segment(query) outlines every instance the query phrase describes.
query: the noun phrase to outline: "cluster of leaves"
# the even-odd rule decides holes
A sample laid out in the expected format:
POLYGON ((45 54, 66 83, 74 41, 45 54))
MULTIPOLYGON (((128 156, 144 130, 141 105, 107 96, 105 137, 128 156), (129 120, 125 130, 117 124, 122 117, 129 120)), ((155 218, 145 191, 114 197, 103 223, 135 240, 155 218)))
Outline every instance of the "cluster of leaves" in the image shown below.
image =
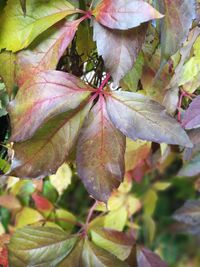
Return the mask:
MULTIPOLYGON (((187 161, 179 171, 179 176, 194 176, 200 174, 200 115, 200 99, 198 95, 199 84, 199 54, 200 38, 198 6, 196 1, 178 0, 139 1, 99 0, 94 1, 38 0, 31 1, 7 0, 1 9, 0 24, 0 75, 2 79, 0 90, 0 116, 10 115, 11 135, 6 145, 8 149, 7 160, 2 159, 3 171, 6 175, 24 178, 43 178, 55 173, 65 161, 75 162, 78 174, 90 195, 99 201, 109 203, 113 190, 118 188, 126 175, 140 182, 144 174, 157 168, 161 171, 173 161, 173 153, 180 151, 180 147, 184 149, 183 160, 187 161), (10 161, 11 165, 9 171, 7 165, 10 161), (161 159, 156 159, 161 152, 161 159)), ((121 229, 113 229, 113 225, 103 225, 101 216, 97 231, 89 228, 90 212, 86 223, 81 225, 81 231, 73 235, 66 234, 60 229, 51 229, 39 226, 21 229, 14 234, 9 246, 9 258, 11 266, 44 266, 50 264, 56 266, 81 266, 136 266, 138 260, 138 266, 165 266, 158 257, 148 251, 139 249, 136 258, 135 239, 131 235, 123 232, 125 224, 121 229), (23 241, 21 247, 16 249, 19 239, 23 241), (109 254, 97 247, 108 248, 109 254), (55 246, 58 253, 54 256, 55 246)), ((57 218, 58 209, 36 192, 31 192, 31 197, 39 213, 28 208, 22 208, 20 203, 14 198, 20 210, 17 218, 29 217, 31 221, 25 224, 34 224, 33 218, 44 222, 57 218)), ((148 208, 146 221, 154 227, 152 216, 157 196, 155 192, 164 186, 159 183, 145 195, 144 202, 148 208)), ((122 218, 132 217, 135 206, 133 199, 125 196, 127 207, 122 218)), ((8 195, 5 202, 12 203, 13 197, 8 195)), ((19 224, 20 219, 15 226, 25 226, 19 224)))

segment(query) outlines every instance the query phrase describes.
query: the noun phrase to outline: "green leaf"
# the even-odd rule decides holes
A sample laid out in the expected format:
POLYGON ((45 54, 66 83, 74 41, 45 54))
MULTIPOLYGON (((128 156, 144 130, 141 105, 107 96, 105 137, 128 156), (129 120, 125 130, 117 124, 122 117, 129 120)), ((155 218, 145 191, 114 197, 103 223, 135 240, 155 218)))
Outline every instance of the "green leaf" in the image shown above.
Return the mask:
POLYGON ((121 261, 111 254, 104 250, 94 245, 90 242, 86 240, 83 248, 82 261, 83 261, 82 264, 83 267, 109 267, 113 266, 118 267, 128 267, 128 265, 124 262, 121 261))
POLYGON ((16 219, 16 226, 17 228, 21 228, 27 225, 33 224, 38 222, 44 219, 44 217, 37 211, 33 209, 28 207, 25 207, 17 214, 16 219))
POLYGON ((96 7, 93 11, 93 15, 95 16, 96 20, 105 26, 114 29, 126 30, 132 28, 139 26, 142 23, 149 21, 153 19, 158 19, 164 16, 161 14, 145 1, 131 0, 102 0, 96 7))
POLYGON ((77 241, 77 237, 73 236, 69 236, 63 231, 56 228, 42 227, 27 227, 16 231, 12 237, 9 246, 9 266, 14 267, 18 267, 37 266, 43 267, 48 266, 55 267, 65 258, 66 258, 73 248, 77 241))
POLYGON ((85 122, 80 135, 78 143, 77 156, 77 163, 78 173, 88 191, 92 196, 101 201, 107 202, 113 189, 118 187, 124 176, 124 164, 125 142, 125 138, 114 126, 107 115, 105 101, 102 95, 90 112, 88 117, 85 122))
POLYGON ((73 229, 74 225, 76 222, 76 217, 71 213, 66 210, 62 209, 57 209, 55 212, 55 219, 59 226, 60 226, 65 230, 71 231, 73 229), (65 220, 66 218, 66 222, 65 220))
POLYGON ((85 118, 89 111, 92 103, 83 102, 78 108, 72 111, 68 111, 60 114, 51 119, 40 128, 32 138, 24 142, 14 144, 15 156, 13 162, 11 166, 11 170, 10 175, 18 177, 28 177, 33 178, 44 177, 48 175, 56 172, 59 167, 63 164, 74 146, 85 118))
POLYGON ((123 92, 114 92, 107 96, 106 100, 107 104, 107 108, 109 116, 114 125, 125 135, 130 138, 134 140, 139 138, 140 139, 159 143, 176 144, 181 145, 187 147, 191 147, 193 146, 188 137, 186 133, 178 122, 168 114, 166 112, 165 108, 156 102, 152 100, 147 97, 137 93, 123 92))
POLYGON ((83 246, 83 242, 82 240, 77 243, 75 247, 67 257, 67 258, 62 261, 57 267, 82 267, 82 252, 83 246))
POLYGON ((12 135, 11 140, 16 142, 28 140, 42 124, 52 117, 64 112, 67 112, 76 108, 80 105, 81 102, 85 100, 93 89, 85 84, 78 78, 70 74, 59 71, 51 70, 48 71, 40 72, 30 80, 27 81, 20 89, 15 99, 10 103, 8 108, 11 121, 12 135))
POLYGON ((181 0, 172 1, 170 0, 161 0, 163 1, 157 0, 158 4, 160 8, 160 13, 161 11, 165 15, 161 23, 161 43, 162 59, 168 60, 170 56, 176 53, 183 43, 187 38, 190 29, 192 25, 192 22, 195 17, 195 1, 181 0))
POLYGON ((108 229, 93 229, 91 232, 92 240, 94 244, 101 248, 106 250, 112 254, 113 254, 118 258, 123 261, 127 259, 131 252, 133 244, 134 244, 134 240, 128 233, 126 234, 122 232, 117 231, 108 229))
POLYGON ((22 49, 26 47, 40 34, 54 24, 68 15, 73 14, 77 12, 75 8, 68 2, 64 0, 56 0, 58 1, 51 0, 47 2, 42 0, 27 1, 26 10, 27 10, 25 18, 21 8, 19 0, 9 0, 6 7, 0 18, 0 49, 6 48, 8 50, 15 52, 22 49))

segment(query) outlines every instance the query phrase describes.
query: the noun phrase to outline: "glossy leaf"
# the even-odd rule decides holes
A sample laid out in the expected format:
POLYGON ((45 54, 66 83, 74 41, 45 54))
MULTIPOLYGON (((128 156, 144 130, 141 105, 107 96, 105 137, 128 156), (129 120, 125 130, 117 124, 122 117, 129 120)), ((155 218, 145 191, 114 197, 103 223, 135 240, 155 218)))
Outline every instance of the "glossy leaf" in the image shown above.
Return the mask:
POLYGON ((106 250, 112 254, 113 254, 118 258, 123 261, 128 258, 131 252, 133 244, 134 244, 134 239, 127 233, 126 235, 125 233, 107 229, 95 229, 91 231, 92 241, 99 247, 106 250))
POLYGON ((145 248, 141 248, 143 249, 139 249, 137 253, 137 257, 138 267, 167 267, 168 265, 164 262, 161 259, 158 255, 149 250, 145 248))
POLYGON ((195 225, 200 224, 200 201, 198 200, 188 200, 182 207, 177 210, 173 216, 174 219, 180 222, 184 222, 183 223, 195 226, 195 225))
POLYGON ((17 54, 16 66, 16 78, 18 86, 22 86, 24 82, 39 72, 47 70, 52 70, 56 69, 57 64, 59 60, 74 37, 78 26, 81 20, 71 21, 72 22, 64 21, 60 22, 53 26, 34 41, 28 49, 22 51, 17 54))
POLYGON ((118 187, 123 178, 124 172, 124 162, 125 142, 125 138, 114 126, 110 120, 107 113, 104 99, 101 95, 100 98, 96 104, 91 110, 87 119, 85 122, 78 141, 77 158, 77 163, 78 173, 82 180, 86 188, 90 194, 100 201, 107 202, 110 195, 113 189, 118 187))
POLYGON ((176 144, 188 147, 191 147, 192 145, 188 137, 184 131, 176 120, 166 113, 165 108, 156 102, 151 100, 147 97, 140 94, 127 92, 114 92, 108 96, 106 100, 107 104, 107 108, 109 116, 114 125, 128 137, 134 140, 139 138, 139 139, 151 141, 161 143, 176 144))
POLYGON ((133 66, 141 49, 144 42, 147 28, 147 24, 144 24, 136 28, 129 30, 124 31, 118 30, 109 29, 94 21, 94 39, 97 43, 98 54, 103 56, 104 62, 107 69, 112 76, 114 81, 114 85, 118 85, 120 81, 125 75, 133 66))
POLYGON ((119 267, 128 267, 128 265, 124 262, 121 261, 111 254, 104 250, 94 245, 90 242, 86 240, 83 248, 82 261, 82 267, 108 267, 112 266, 119 267))
POLYGON ((175 1, 167 0, 158 0, 159 10, 165 15, 161 22, 161 44, 162 58, 168 60, 170 56, 176 53, 183 43, 187 38, 190 29, 192 25, 192 22, 195 17, 195 0, 190 1, 186 0, 173 0, 175 1))
POLYGON ((161 14, 145 1, 135 0, 102 0, 96 7, 93 11, 93 14, 96 18, 96 20, 105 26, 114 29, 126 30, 132 28, 139 26, 142 23, 149 21, 153 19, 158 19, 164 16, 161 14))
POLYGON ((15 232, 11 239, 9 246, 9 263, 11 267, 26 267, 30 265, 33 266, 50 266, 54 267, 64 259, 71 251, 76 243, 77 239, 75 236, 69 236, 63 231, 56 228, 42 227, 26 227, 15 232))
POLYGON ((63 112, 69 111, 78 107, 82 101, 88 97, 92 89, 88 86, 84 84, 81 80, 70 74, 51 70, 53 71, 48 71, 42 72, 26 82, 20 89, 16 97, 9 105, 9 112, 11 121, 12 133, 11 140, 17 142, 29 139, 42 124, 50 118, 63 112))
POLYGON ((77 12, 74 6, 73 6, 68 2, 64 0, 57 0, 56 2, 53 0, 48 1, 48 3, 41 0, 37 1, 27 1, 26 10, 27 8, 26 16, 24 16, 19 0, 9 0, 5 9, 3 13, 0 18, 0 49, 6 48, 8 50, 15 52, 24 48, 28 46, 36 37, 54 24, 68 15, 73 14, 77 12))
POLYGON ((185 112, 183 118, 182 124, 184 128, 188 130, 191 129, 195 129, 200 127, 200 96, 197 96, 192 102, 189 107, 185 112))
POLYGON ((20 143, 15 143, 14 148, 15 152, 15 156, 11 168, 11 175, 19 177, 28 177, 33 178, 44 177, 50 174, 55 173, 60 166, 64 163, 77 139, 80 130, 82 126, 83 122, 91 107, 91 103, 87 104, 83 103, 80 107, 72 111, 68 111, 56 116, 43 125, 36 133, 32 138, 24 142, 20 143))

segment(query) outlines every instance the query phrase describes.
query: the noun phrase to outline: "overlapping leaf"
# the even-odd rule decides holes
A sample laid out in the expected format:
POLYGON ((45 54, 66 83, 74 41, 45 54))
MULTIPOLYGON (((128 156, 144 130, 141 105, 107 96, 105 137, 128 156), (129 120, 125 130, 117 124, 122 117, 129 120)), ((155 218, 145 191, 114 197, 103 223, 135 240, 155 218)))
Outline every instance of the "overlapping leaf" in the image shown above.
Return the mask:
POLYGON ((99 54, 103 57, 105 65, 111 75, 112 75, 115 85, 118 85, 120 81, 124 76, 132 67, 135 62, 140 51, 142 47, 145 37, 147 28, 147 24, 142 25, 134 29, 124 31, 118 30, 109 29, 94 21, 93 25, 94 27, 94 39, 97 43, 97 49, 99 54))
POLYGON ((45 121, 60 113, 69 111, 78 107, 82 101, 87 98, 92 90, 92 88, 86 85, 79 79, 72 75, 57 71, 46 71, 40 73, 24 84, 20 89, 16 97, 9 105, 9 112, 11 120, 12 132, 11 140, 16 142, 28 140, 42 124, 45 121))
POLYGON ((125 137, 114 127, 107 114, 104 98, 101 96, 99 100, 90 112, 88 117, 85 122, 79 138, 77 153, 77 164, 78 172, 89 193, 93 195, 97 199, 106 203, 113 189, 118 187, 123 178, 124 170, 125 137))
POLYGON ((188 147, 191 147, 192 145, 187 135, 180 125, 176 120, 166 113, 165 108, 159 104, 140 94, 125 92, 114 92, 107 97, 107 108, 109 116, 114 125, 123 133, 128 137, 134 140, 139 138, 139 139, 151 141, 161 143, 176 144, 188 147))
POLYGON ((147 249, 143 248, 139 250, 138 249, 137 257, 138 267, 167 267, 167 264, 161 260, 161 259, 158 255, 147 249))
POLYGON ((17 54, 16 65, 16 79, 18 86, 21 86, 24 82, 28 80, 28 78, 42 71, 56 69, 56 66, 59 60, 64 53, 69 44, 73 39, 80 21, 81 20, 71 21, 72 22, 64 21, 60 22, 53 26, 34 41, 28 49, 22 51, 17 54))
POLYGON ((25 17, 20 5, 20 0, 9 0, 5 9, 3 13, 0 18, 0 49, 6 48, 8 50, 15 52, 22 49, 26 47, 40 34, 54 24, 68 15, 73 14, 77 12, 74 6, 68 2, 64 0, 57 0, 56 2, 53 0, 48 1, 48 3, 41 0, 39 1, 27 1, 26 9, 27 11, 25 17))
POLYGON ((96 20, 105 26, 114 29, 126 30, 132 28, 139 26, 142 23, 149 21, 153 19, 158 19, 164 16, 161 14, 145 1, 133 0, 102 0, 96 7, 93 11, 93 14, 96 18, 96 20))
POLYGON ((190 129, 195 129, 200 127, 200 96, 197 96, 192 102, 189 107, 185 112, 183 118, 182 124, 184 128, 189 130, 190 129))
POLYGON ((9 266, 14 267, 26 267, 30 265, 33 266, 50 266, 54 267, 58 264, 65 258, 66 258, 73 248, 76 243, 78 237, 72 236, 67 236, 65 232, 56 228, 40 227, 28 227, 17 231, 14 234, 9 245, 9 266))
POLYGON ((173 1, 169 0, 157 0, 161 12, 165 15, 161 23, 161 42, 162 58, 168 60, 171 55, 175 54, 180 47, 186 39, 189 33, 189 29, 191 28, 193 19, 195 18, 195 0, 190 1, 186 0, 177 0, 173 1))

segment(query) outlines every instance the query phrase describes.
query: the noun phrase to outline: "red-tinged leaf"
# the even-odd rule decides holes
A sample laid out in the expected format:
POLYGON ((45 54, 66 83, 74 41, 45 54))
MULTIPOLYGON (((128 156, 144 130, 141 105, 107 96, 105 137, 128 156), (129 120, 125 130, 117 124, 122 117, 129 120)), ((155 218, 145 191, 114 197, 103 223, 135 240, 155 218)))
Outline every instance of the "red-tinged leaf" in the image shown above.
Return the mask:
POLYGON ((90 112, 88 117, 85 122, 78 141, 77 158, 77 163, 78 173, 88 191, 94 198, 104 202, 107 202, 110 195, 113 189, 118 187, 124 176, 124 164, 125 142, 125 138, 114 126, 110 120, 107 113, 104 99, 101 95, 100 98, 90 112))
POLYGON ((105 26, 113 29, 117 29, 124 30, 136 27, 145 22, 149 21, 153 19, 158 19, 164 16, 161 14, 145 1, 138 0, 102 0, 98 6, 93 10, 93 14, 96 18, 96 20, 105 26))
POLYGON ((51 119, 40 128, 30 140, 20 143, 15 143, 13 148, 15 152, 15 156, 13 162, 11 166, 11 170, 10 174, 13 176, 34 178, 44 177, 48 175, 56 172, 58 168, 62 165, 68 156, 76 141, 85 118, 89 111, 91 107, 92 102, 87 103, 83 102, 77 109, 72 111, 68 111, 58 115, 51 119))
POLYGON ((27 50, 22 51, 17 54, 16 66, 16 78, 18 86, 22 86, 22 84, 34 75, 42 71, 55 69, 57 64, 59 60, 74 37, 78 26, 81 20, 78 20, 69 22, 67 21, 59 23, 53 26, 47 31, 42 34, 39 38, 35 40, 27 50))
POLYGON ((16 210, 21 208, 21 205, 19 200, 13 195, 9 194, 10 195, 4 195, 0 196, 0 206, 3 207, 4 207, 10 210, 16 210))
POLYGON ((68 236, 65 232, 61 230, 56 228, 44 227, 23 227, 25 228, 16 231, 12 237, 10 243, 8 247, 9 251, 9 266, 17 267, 38 266, 57 266, 63 259, 67 258, 70 253, 74 247, 76 243, 78 238, 75 236, 68 236))
POLYGON ((168 60, 171 55, 175 54, 186 39, 189 33, 189 29, 191 28, 193 19, 195 18, 195 1, 193 0, 187 1, 189 0, 157 0, 159 7, 160 11, 166 16, 162 19, 161 26, 161 42, 162 58, 168 60))
POLYGON ((82 259, 82 267, 109 267, 113 266, 118 267, 128 267, 128 264, 119 260, 118 258, 113 255, 102 249, 96 246, 90 242, 86 240, 83 248, 82 259))
POLYGON ((88 97, 92 89, 75 76, 63 72, 50 70, 50 71, 41 72, 31 80, 29 80, 20 88, 16 97, 9 105, 9 111, 11 122, 12 133, 11 140, 17 142, 26 140, 33 136, 36 130, 41 127, 42 123, 50 118, 63 112, 69 111, 78 107, 82 101, 88 97))
POLYGON ((182 222, 186 224, 193 225, 193 226, 198 225, 200 224, 200 201, 198 200, 188 200, 181 208, 177 210, 173 216, 174 219, 180 222, 182 222))
POLYGON ((37 209, 38 210, 42 212, 49 211, 51 211, 53 209, 53 205, 52 204, 49 200, 44 197, 40 195, 35 192, 35 193, 32 194, 32 198, 34 201, 35 205, 37 209))
POLYGON ((145 248, 140 248, 137 253, 137 257, 138 267, 167 267, 168 265, 163 261, 161 259, 158 255, 149 250, 145 248))
POLYGON ((191 147, 193 146, 189 139, 189 138, 178 122, 173 118, 167 114, 165 108, 156 102, 143 95, 135 93, 125 92, 118 92, 120 91, 111 93, 106 99, 108 113, 111 120, 116 127, 125 135, 130 138, 134 140, 139 138, 139 139, 151 141, 159 143, 175 144, 187 147, 191 147))
POLYGON ((189 107, 184 114, 182 124, 184 128, 188 130, 191 129, 195 129, 200 127, 200 96, 197 96, 192 102, 189 107))
POLYGON ((135 62, 144 42, 147 28, 147 24, 144 24, 136 28, 124 31, 119 30, 115 30, 107 28, 98 23, 99 22, 94 21, 94 39, 97 43, 97 49, 99 54, 103 57, 105 65, 108 71, 112 76, 115 85, 118 86, 119 82, 132 67, 135 62))
POLYGON ((9 267, 8 262, 8 251, 6 246, 9 242, 10 238, 10 236, 6 234, 2 234, 4 235, 0 235, 0 266, 5 267, 9 267))
POLYGON ((102 248, 113 254, 118 258, 123 261, 128 258, 128 257, 131 253, 132 247, 135 242, 134 238, 130 234, 108 229, 93 229, 91 232, 92 240, 97 246, 102 248))

